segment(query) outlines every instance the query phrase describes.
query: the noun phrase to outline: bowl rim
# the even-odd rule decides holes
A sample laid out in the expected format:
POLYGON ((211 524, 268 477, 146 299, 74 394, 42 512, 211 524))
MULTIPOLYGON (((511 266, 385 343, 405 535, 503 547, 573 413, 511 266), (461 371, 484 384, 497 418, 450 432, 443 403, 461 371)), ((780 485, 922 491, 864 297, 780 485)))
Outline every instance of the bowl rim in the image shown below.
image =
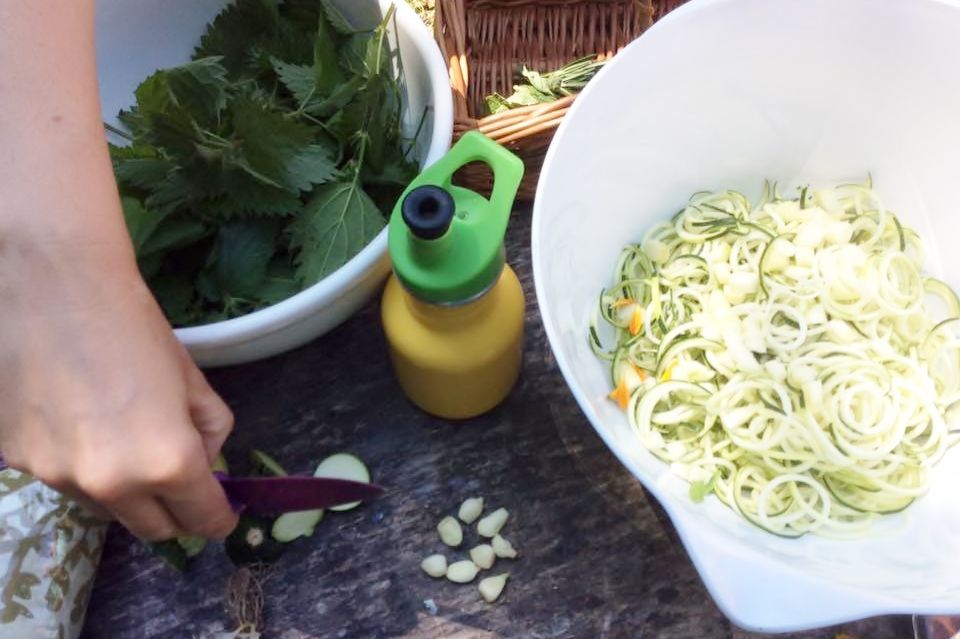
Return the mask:
MULTIPOLYGON (((377 263, 387 254, 387 230, 385 226, 372 241, 346 263, 315 284, 280 302, 236 318, 174 329, 175 336, 190 350, 235 345, 281 331, 315 313, 319 307, 335 299, 338 294, 375 268, 377 263)), ((423 57, 431 88, 432 134, 420 169, 425 168, 443 156, 449 148, 452 139, 453 123, 453 107, 446 66, 441 53, 425 24, 406 3, 393 1, 398 34, 408 37, 423 57)), ((388 4, 386 0, 379 0, 380 5, 388 4)))
MULTIPOLYGON (((778 633, 805 631, 880 615, 928 615, 957 614, 931 605, 902 603, 894 599, 879 600, 863 599, 850 584, 825 584, 815 579, 808 583, 795 585, 794 592, 809 592, 814 588, 827 589, 834 594, 847 597, 843 605, 830 610, 810 611, 804 617, 773 624, 761 622, 753 618, 749 609, 725 591, 722 576, 706 563, 704 553, 710 549, 704 542, 704 537, 690 526, 664 489, 649 478, 627 458, 626 454, 599 425, 602 421, 593 409, 591 400, 577 384, 574 368, 558 345, 564 341, 554 321, 554 313, 544 299, 543 250, 540 243, 545 217, 542 191, 558 154, 560 145, 577 114, 606 76, 625 64, 628 56, 616 55, 582 91, 559 126, 545 155, 534 199, 531 224, 531 265, 538 308, 551 351, 567 386, 592 428, 622 465, 664 509, 707 590, 721 612, 738 627, 755 632, 778 633)), ((698 0, 681 5, 656 22, 643 34, 656 33, 677 20, 687 20, 719 5, 735 3, 741 0, 698 0)), ((787 575, 797 578, 797 582, 808 581, 804 572, 795 568, 764 563, 762 557, 754 555, 739 558, 745 570, 748 566, 769 574, 787 575)), ((960 11, 960 0, 924 0, 927 4, 947 6, 960 11)), ((643 35, 624 47, 625 52, 637 47, 643 35)))

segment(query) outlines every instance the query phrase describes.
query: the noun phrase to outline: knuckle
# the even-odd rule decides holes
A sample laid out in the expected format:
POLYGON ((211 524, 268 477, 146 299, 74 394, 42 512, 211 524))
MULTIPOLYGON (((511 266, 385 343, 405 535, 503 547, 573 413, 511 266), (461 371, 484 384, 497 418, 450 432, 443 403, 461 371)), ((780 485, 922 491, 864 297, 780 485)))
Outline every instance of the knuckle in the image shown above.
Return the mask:
POLYGON ((29 464, 29 470, 25 471, 53 489, 60 491, 67 489, 72 485, 70 474, 60 465, 51 461, 41 460, 37 460, 29 464))
POLYGON ((95 501, 101 503, 113 503, 122 499, 132 488, 130 482, 125 479, 124 474, 111 464, 101 464, 85 469, 77 475, 77 485, 81 491, 95 501))
POLYGON ((148 483, 155 487, 163 489, 177 488, 188 484, 196 473, 198 451, 193 447, 174 444, 169 444, 159 451, 150 464, 150 468, 146 471, 148 483))

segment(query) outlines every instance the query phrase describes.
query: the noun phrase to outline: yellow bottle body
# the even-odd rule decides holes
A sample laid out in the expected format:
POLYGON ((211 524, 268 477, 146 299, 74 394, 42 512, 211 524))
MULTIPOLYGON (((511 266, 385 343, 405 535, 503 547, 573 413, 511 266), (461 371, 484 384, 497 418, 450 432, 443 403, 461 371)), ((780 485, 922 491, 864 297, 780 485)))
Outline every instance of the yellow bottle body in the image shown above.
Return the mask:
POLYGON ((396 376, 403 390, 414 403, 428 413, 448 419, 462 419, 479 415, 495 407, 506 397, 516 382, 520 370, 525 303, 521 285, 513 270, 506 264, 498 282, 480 298, 461 305, 443 306, 422 302, 409 294, 393 274, 388 281, 382 299, 382 319, 396 376))

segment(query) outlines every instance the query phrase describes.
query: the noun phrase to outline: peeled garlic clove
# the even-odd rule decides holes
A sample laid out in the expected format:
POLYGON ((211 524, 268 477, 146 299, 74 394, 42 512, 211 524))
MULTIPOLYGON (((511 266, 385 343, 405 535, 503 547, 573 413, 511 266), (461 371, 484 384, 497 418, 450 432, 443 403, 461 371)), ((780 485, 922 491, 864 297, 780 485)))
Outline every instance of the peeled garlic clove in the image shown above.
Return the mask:
POLYGON ((436 578, 440 578, 445 576, 447 571, 447 562, 446 557, 440 554, 435 554, 425 558, 421 563, 421 568, 430 576, 436 578))
POLYGON ((471 582, 476 576, 479 570, 477 566, 473 561, 467 560, 462 560, 449 565, 446 572, 447 579, 454 582, 463 584, 471 582))
POLYGON ((462 529, 458 521, 450 515, 442 519, 437 526, 437 530, 441 540, 445 544, 452 547, 458 547, 462 542, 463 536, 462 529))
POLYGON ((509 541, 498 534, 492 539, 492 549, 497 557, 513 559, 517 557, 517 552, 509 541))
POLYGON ((495 562, 496 556, 494 548, 487 544, 481 544, 470 550, 469 554, 472 561, 480 568, 485 570, 491 568, 495 562))
POLYGON ((494 603, 502 593, 510 573, 505 573, 500 575, 485 578, 479 582, 479 591, 484 600, 489 603, 494 603))
POLYGON ((505 524, 508 518, 509 514, 505 508, 500 508, 483 518, 478 522, 477 529, 478 533, 482 536, 490 538, 496 536, 505 524))
POLYGON ((482 514, 483 510, 484 501, 482 497, 473 497, 465 500, 461 505, 458 512, 458 516, 460 520, 467 524, 471 524, 482 514))

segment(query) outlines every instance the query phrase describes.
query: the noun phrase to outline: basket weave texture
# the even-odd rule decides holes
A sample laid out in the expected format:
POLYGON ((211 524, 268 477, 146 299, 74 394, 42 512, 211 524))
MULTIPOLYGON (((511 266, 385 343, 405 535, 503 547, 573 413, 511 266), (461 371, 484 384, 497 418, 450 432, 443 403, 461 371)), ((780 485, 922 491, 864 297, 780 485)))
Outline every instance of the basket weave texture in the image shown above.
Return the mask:
MULTIPOLYGON (((526 174, 518 196, 521 201, 532 200, 544 157, 553 135, 577 95, 572 95, 554 102, 509 110, 488 116, 484 97, 494 92, 509 95, 523 65, 539 71, 553 70, 584 56, 610 57, 646 30, 652 22, 685 0, 437 0, 434 24, 435 36, 448 64, 454 103, 454 138, 470 130, 479 130, 517 153, 526 164, 526 174)), ((490 188, 490 173, 485 167, 469 165, 459 173, 458 182, 484 192, 490 188)))

